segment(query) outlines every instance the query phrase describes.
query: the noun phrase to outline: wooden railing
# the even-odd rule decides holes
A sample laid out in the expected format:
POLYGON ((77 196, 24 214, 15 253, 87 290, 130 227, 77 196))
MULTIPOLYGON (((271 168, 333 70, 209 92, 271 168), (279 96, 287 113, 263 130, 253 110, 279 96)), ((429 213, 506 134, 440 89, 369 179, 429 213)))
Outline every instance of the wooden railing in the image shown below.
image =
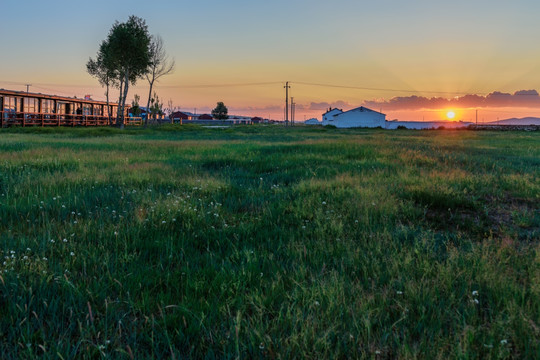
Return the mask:
MULTIPOLYGON (((24 127, 29 126, 66 126, 70 127, 81 126, 105 126, 109 125, 109 120, 108 116, 92 115, 53 114, 51 113, 32 113, 22 112, 0 111, 0 128, 15 126, 20 126, 24 127)), ((138 117, 124 117, 124 125, 129 126, 139 126, 143 124, 142 118, 138 117)), ((116 121, 115 117, 111 117, 114 124, 116 121)))

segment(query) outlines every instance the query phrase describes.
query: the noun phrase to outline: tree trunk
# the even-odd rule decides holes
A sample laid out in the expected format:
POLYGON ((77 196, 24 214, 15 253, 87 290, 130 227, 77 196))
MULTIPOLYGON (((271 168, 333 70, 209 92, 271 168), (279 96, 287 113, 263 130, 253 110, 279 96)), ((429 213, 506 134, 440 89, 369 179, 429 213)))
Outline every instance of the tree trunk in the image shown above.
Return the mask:
POLYGON ((109 126, 112 126, 111 116, 110 111, 110 107, 109 102, 110 104, 109 97, 109 90, 110 86, 108 82, 107 81, 106 90, 106 94, 107 110, 108 122, 109 126))
POLYGON ((115 122, 117 125, 119 122, 119 120, 121 112, 121 106, 123 93, 124 83, 123 79, 121 79, 120 82, 119 91, 119 95, 117 111, 115 122))
POLYGON ((146 128, 148 124, 148 119, 150 114, 149 113, 149 109, 151 97, 153 85, 153 81, 150 82, 150 86, 149 93, 147 104, 146 111, 146 116, 144 126, 146 128))
POLYGON ((121 109, 121 113, 119 118, 119 122, 117 124, 122 130, 124 127, 125 105, 129 87, 129 71, 128 69, 125 73, 124 82, 124 93, 122 98, 121 109))

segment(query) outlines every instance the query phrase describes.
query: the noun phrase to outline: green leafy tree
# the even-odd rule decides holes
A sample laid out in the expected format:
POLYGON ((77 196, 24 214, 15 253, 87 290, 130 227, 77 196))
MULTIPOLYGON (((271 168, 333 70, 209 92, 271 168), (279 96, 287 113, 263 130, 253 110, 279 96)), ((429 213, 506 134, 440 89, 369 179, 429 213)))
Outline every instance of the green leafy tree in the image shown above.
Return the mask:
POLYGON ((157 94, 154 91, 154 95, 152 99, 150 99, 151 104, 149 108, 148 109, 149 113, 154 121, 155 122, 157 118, 158 115, 161 116, 163 115, 163 104, 160 100, 157 94))
POLYGON ((148 28, 144 20, 138 17, 131 15, 126 23, 115 22, 109 33, 106 41, 107 47, 106 57, 104 64, 109 72, 116 75, 120 87, 119 105, 117 117, 117 126, 123 127, 123 119, 125 111, 125 105, 130 84, 135 85, 137 80, 141 78, 146 74, 151 63, 150 50, 150 46, 151 38, 148 32, 148 28))
POLYGON ((95 59, 90 58, 86 65, 88 73, 97 79, 101 86, 106 88, 105 96, 106 94, 107 109, 108 121, 111 126, 113 124, 110 109, 110 87, 119 87, 118 74, 111 63, 109 63, 111 59, 110 57, 109 44, 107 40, 104 40, 101 44, 97 55, 95 59))
POLYGON ((212 111, 212 117, 215 119, 219 120, 223 120, 228 119, 228 110, 226 106, 225 106, 223 102, 218 102, 216 108, 215 107, 212 111))
POLYGON ((140 116, 142 111, 139 104, 140 98, 140 96, 136 94, 134 96, 134 100, 132 101, 131 112, 135 118, 140 116))

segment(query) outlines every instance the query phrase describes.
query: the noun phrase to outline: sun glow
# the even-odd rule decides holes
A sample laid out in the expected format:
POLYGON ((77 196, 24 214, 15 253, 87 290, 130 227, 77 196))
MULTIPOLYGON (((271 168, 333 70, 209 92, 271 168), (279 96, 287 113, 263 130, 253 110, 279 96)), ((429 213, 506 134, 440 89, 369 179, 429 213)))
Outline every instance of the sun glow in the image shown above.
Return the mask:
POLYGON ((453 120, 455 117, 455 112, 453 111, 449 111, 446 113, 446 117, 450 120, 453 120))

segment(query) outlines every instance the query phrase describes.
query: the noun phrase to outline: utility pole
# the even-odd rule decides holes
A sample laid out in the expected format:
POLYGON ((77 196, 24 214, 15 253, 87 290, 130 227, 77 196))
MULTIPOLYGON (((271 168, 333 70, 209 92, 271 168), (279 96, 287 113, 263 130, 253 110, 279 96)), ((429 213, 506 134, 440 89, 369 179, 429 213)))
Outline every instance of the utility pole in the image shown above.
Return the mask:
POLYGON ((286 90, 286 94, 285 98, 286 102, 285 111, 285 125, 288 126, 288 105, 288 89, 290 88, 289 83, 287 80, 285 87, 284 87, 286 90))
POLYGON ((27 89, 27 95, 29 92, 29 87, 33 85, 31 84, 25 84, 25 85, 27 89))
POLYGON ((294 124, 295 110, 295 108, 294 97, 291 97, 291 126, 295 125, 294 124))
POLYGON ((476 125, 478 125, 478 111, 476 108, 476 125))

